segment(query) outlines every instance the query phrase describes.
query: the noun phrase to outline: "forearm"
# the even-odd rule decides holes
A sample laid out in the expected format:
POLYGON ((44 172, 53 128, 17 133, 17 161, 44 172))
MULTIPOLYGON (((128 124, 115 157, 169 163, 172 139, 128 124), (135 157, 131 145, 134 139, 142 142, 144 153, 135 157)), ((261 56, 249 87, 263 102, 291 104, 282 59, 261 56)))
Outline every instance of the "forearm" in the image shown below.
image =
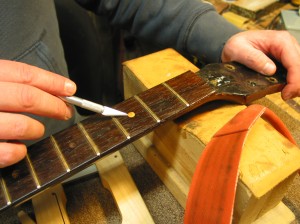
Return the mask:
POLYGON ((151 42, 166 47, 172 47, 180 51, 194 55, 209 62, 219 61, 221 52, 224 44, 228 38, 239 31, 239 30, 220 17, 212 6, 197 0, 151 0, 100 0, 96 1, 92 0, 76 0, 82 5, 98 14, 104 14, 108 15, 112 25, 121 27, 128 30, 134 35, 146 41, 151 42))

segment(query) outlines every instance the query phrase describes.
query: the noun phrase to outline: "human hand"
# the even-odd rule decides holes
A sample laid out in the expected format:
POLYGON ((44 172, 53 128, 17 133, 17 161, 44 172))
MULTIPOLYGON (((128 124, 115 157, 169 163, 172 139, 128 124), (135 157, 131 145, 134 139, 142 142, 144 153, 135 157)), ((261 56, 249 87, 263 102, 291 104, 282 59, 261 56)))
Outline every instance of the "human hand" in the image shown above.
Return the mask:
POLYGON ((282 91, 282 98, 285 100, 300 96, 300 47, 295 38, 286 31, 264 30, 255 30, 251 31, 245 31, 237 34, 231 37, 224 46, 221 58, 223 62, 234 61, 241 63, 254 70, 263 74, 268 75, 274 74, 276 70, 276 66, 270 58, 271 57, 279 61, 287 70, 287 84, 282 91))
POLYGON ((4 167, 15 163, 22 159, 27 154, 26 146, 17 140, 28 140, 40 138, 44 133, 44 126, 38 121, 20 113, 29 113, 58 119, 67 120, 72 116, 72 108, 67 106, 62 100, 54 96, 66 96, 73 95, 76 90, 76 86, 74 82, 62 76, 25 64, 17 62, 4 60, 0 60, 0 87, 1 91, 0 98, 0 167, 4 167))

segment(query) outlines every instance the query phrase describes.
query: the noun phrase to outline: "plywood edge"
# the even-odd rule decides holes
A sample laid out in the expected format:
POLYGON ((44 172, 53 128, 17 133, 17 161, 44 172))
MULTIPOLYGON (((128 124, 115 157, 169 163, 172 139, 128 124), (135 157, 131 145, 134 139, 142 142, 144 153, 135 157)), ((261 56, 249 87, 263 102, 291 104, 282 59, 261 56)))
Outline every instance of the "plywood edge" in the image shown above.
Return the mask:
POLYGON ((296 218, 292 211, 283 203, 281 201, 276 207, 272 209, 261 217, 252 223, 253 224, 272 224, 276 223, 285 224, 290 224, 294 222, 296 218))
POLYGON ((69 224, 70 222, 67 214, 66 205, 67 200, 62 186, 63 185, 59 184, 58 185, 51 187, 39 194, 32 198, 32 202, 34 209, 36 220, 38 224, 40 223, 51 224, 69 224))
POLYGON ((127 168, 120 153, 121 152, 115 152, 99 160, 95 163, 104 186, 110 191, 114 198, 120 212, 122 219, 122 223, 142 223, 153 224, 154 222, 150 213, 127 168))

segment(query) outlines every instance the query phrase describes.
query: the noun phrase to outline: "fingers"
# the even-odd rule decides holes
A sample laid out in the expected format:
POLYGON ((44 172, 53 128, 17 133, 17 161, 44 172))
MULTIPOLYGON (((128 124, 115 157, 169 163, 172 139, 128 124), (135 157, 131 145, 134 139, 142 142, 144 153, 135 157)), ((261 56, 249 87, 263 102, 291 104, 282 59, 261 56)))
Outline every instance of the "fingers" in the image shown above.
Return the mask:
POLYGON ((26 156, 26 146, 21 143, 13 142, 9 142, 12 140, 27 140, 36 139, 42 137, 44 133, 44 126, 37 121, 27 116, 18 113, 29 113, 59 119, 69 119, 72 115, 73 110, 60 99, 55 96, 66 96, 73 95, 76 90, 76 86, 74 82, 64 77, 33 66, 17 62, 4 60, 0 60, 0 87, 1 91, 0 98, 0 167, 4 167, 17 162, 26 156))
POLYGON ((298 43, 295 38, 290 35, 289 43, 285 45, 283 50, 282 52, 281 61, 284 66, 287 70, 287 84, 283 90, 282 91, 282 98, 285 100, 291 99, 300 96, 300 47, 298 43))
MULTIPOLYGON (((21 114, 13 114, 0 112, 0 139, 12 140, 16 139, 21 140, 27 140, 36 139, 42 137, 44 133, 44 126, 39 122, 33 119, 21 114)), ((0 168, 2 168, 13 164, 19 161, 24 158, 27 152, 26 146, 24 144, 17 142, 13 142, 1 140, 0 143, 0 168)))
POLYGON ((234 61, 237 61, 258 72, 265 75, 273 75, 276 71, 276 66, 272 60, 268 57, 261 51, 254 48, 249 47, 245 46, 244 49, 240 49, 248 53, 243 57, 238 58, 234 61))
POLYGON ((72 109, 66 105, 63 101, 52 95, 61 96, 72 95, 76 90, 76 86, 74 82, 64 77, 39 68, 37 67, 13 61, 4 60, 0 60, 0 87, 1 91, 0 100, 0 111, 21 112, 29 112, 38 115, 61 119, 69 119, 72 115, 72 109))
POLYGON ((272 60, 265 54, 265 50, 260 48, 258 45, 261 41, 267 41, 263 39, 263 38, 257 41, 257 44, 248 40, 249 36, 254 35, 253 33, 247 34, 245 31, 236 35, 229 39, 224 48, 222 56, 222 62, 235 61, 245 65, 250 68, 259 72, 266 75, 270 75, 274 74, 276 70, 276 66, 272 60))
POLYGON ((37 67, 18 62, 5 60, 0 60, 0 81, 4 82, 8 82, 21 83, 37 87, 38 88, 54 95, 64 96, 73 95, 76 91, 76 87, 75 83, 68 79, 64 77, 39 68, 37 67))
POLYGON ((4 82, 0 82, 0 87, 1 91, 0 98, 0 111, 13 112, 25 112, 34 114, 44 116, 50 117, 58 119, 69 119, 72 115, 72 108, 67 105, 60 99, 37 88, 27 85, 16 83, 4 82))
POLYGON ((0 139, 11 140, 30 140, 39 138, 43 136, 44 132, 44 126, 39 122, 27 116, 20 114, 16 114, 6 113, 0 112, 0 139))
POLYGON ((271 75, 276 71, 276 67, 272 60, 268 57, 271 57, 282 63, 287 70, 287 84, 282 93, 282 98, 285 100, 300 96, 300 46, 294 37, 286 31, 282 31, 266 30, 262 31, 256 30, 258 31, 245 31, 232 36, 225 45, 222 54, 222 61, 226 62, 229 61, 236 61, 241 63, 254 70, 266 75, 271 75))
POLYGON ((293 98, 298 97, 300 96, 300 90, 298 85, 287 84, 284 88, 281 93, 281 96, 283 100, 288 100, 293 98))
POLYGON ((16 143, 0 142, 0 168, 2 168, 13 164, 16 163, 25 157, 27 150, 25 145, 21 143, 16 143))

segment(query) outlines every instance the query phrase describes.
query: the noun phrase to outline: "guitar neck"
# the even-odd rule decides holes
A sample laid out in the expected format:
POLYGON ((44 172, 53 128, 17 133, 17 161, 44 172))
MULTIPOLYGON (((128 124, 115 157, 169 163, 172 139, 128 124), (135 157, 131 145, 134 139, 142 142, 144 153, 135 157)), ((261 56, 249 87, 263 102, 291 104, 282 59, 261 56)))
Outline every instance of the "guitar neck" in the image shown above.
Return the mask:
MULTIPOLYGON (((11 206, 25 201, 44 189, 62 181, 85 168, 106 155, 120 149, 135 140, 148 133, 166 121, 174 119, 209 101, 220 99, 229 99, 242 103, 246 103, 248 95, 244 95, 239 92, 233 95, 229 94, 227 90, 224 93, 219 91, 219 87, 215 83, 212 74, 220 73, 220 67, 222 64, 217 66, 218 73, 212 68, 199 75, 191 72, 187 72, 177 77, 130 98, 115 106, 114 108, 123 111, 129 112, 133 111, 136 115, 132 118, 126 117, 105 117, 98 115, 94 115, 83 121, 69 128, 47 138, 30 147, 29 146, 27 157, 15 165, 1 169, 0 208, 1 211, 11 206)), ((263 94, 259 95, 255 89, 251 92, 257 97, 265 96, 266 86, 259 91, 263 94)), ((283 85, 269 85, 272 92, 278 91, 283 85)), ((238 72, 236 71, 230 71, 230 75, 238 72)), ((246 89, 242 87, 243 93, 246 89)))

